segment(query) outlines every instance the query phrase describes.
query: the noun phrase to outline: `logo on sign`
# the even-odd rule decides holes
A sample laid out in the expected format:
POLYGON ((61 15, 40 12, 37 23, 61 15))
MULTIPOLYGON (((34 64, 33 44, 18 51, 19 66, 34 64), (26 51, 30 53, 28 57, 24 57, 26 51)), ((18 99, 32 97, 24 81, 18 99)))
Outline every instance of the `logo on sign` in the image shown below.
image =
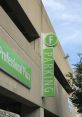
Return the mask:
POLYGON ((44 44, 49 47, 53 47, 57 45, 58 44, 58 40, 56 36, 56 35, 53 34, 55 33, 47 33, 49 34, 45 37, 44 44))

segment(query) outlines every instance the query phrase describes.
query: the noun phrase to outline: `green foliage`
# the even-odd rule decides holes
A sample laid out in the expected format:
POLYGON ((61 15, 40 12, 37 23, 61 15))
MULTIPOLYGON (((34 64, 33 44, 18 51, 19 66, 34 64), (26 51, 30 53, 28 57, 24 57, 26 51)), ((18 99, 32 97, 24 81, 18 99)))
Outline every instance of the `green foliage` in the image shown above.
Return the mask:
POLYGON ((66 76, 70 78, 70 81, 72 79, 73 86, 72 84, 73 87, 74 85, 73 89, 74 89, 72 94, 71 94, 70 98, 73 104, 77 107, 78 111, 76 112, 82 113, 82 54, 78 54, 79 58, 79 60, 74 66, 74 76, 72 73, 68 73, 66 76))
POLYGON ((75 72, 76 80, 78 84, 78 87, 81 88, 82 91, 82 54, 80 54, 79 57, 79 62, 73 66, 75 66, 75 72))

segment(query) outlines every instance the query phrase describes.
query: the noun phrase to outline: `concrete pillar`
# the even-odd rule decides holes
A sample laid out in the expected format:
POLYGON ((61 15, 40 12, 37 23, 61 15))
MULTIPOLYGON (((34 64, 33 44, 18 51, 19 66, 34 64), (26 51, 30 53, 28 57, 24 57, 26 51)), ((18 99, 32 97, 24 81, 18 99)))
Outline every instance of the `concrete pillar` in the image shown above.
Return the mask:
POLYGON ((26 107, 24 104, 21 109, 21 117, 44 117, 44 109, 42 108, 36 108, 36 109, 32 107, 30 108, 31 107, 26 107))
POLYGON ((44 117, 44 109, 42 108, 40 108, 40 117, 44 117))
POLYGON ((32 112, 27 116, 29 117, 44 117, 44 109, 42 108, 38 108, 40 109, 37 109, 32 112))

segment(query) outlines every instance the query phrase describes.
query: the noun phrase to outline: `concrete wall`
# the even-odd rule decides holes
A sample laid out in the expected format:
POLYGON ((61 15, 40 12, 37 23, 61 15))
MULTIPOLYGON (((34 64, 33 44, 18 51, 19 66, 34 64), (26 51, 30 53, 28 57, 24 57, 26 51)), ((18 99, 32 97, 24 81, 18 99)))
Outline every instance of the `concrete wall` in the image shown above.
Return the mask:
POLYGON ((74 109, 74 107, 75 106, 71 105, 71 108, 68 102, 69 95, 67 93, 59 83, 57 81, 56 85, 58 85, 57 88, 57 95, 56 99, 57 103, 57 108, 59 115, 59 117, 76 117, 76 113, 74 109))
POLYGON ((4 9, 0 8, 0 20, 1 18, 0 25, 0 37, 2 37, 10 46, 15 51, 27 62, 32 69, 32 88, 30 90, 23 86, 19 83, 13 79, 12 79, 8 76, 4 74, 1 71, 0 76, 1 83, 0 81, 1 86, 2 86, 15 93, 25 98, 26 99, 27 99, 32 102, 36 103, 37 105, 44 106, 45 103, 45 108, 46 108, 50 107, 48 108, 52 111, 50 112, 56 113, 56 106, 55 102, 56 104, 55 98, 50 99, 52 98, 45 100, 47 101, 42 101, 41 94, 42 93, 41 90, 41 71, 40 56, 38 56, 38 55, 31 46, 21 33, 13 23, 7 15, 3 10, 4 9), (49 99, 53 105, 52 105, 48 103, 49 99))

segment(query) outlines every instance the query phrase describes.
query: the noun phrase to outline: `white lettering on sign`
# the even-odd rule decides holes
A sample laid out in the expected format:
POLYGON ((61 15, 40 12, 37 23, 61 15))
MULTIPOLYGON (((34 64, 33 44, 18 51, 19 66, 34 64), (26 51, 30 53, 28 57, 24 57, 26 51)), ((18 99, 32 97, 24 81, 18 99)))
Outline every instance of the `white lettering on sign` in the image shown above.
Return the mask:
POLYGON ((3 61, 4 59, 4 63, 5 62, 10 66, 16 70, 18 72, 24 76, 25 76, 26 79, 30 80, 30 75, 26 70, 26 69, 22 64, 18 64, 15 59, 15 58, 10 57, 9 53, 4 51, 0 45, 0 56, 3 61))
POLYGON ((53 35, 50 35, 49 38, 49 43, 52 44, 53 40, 53 35))

